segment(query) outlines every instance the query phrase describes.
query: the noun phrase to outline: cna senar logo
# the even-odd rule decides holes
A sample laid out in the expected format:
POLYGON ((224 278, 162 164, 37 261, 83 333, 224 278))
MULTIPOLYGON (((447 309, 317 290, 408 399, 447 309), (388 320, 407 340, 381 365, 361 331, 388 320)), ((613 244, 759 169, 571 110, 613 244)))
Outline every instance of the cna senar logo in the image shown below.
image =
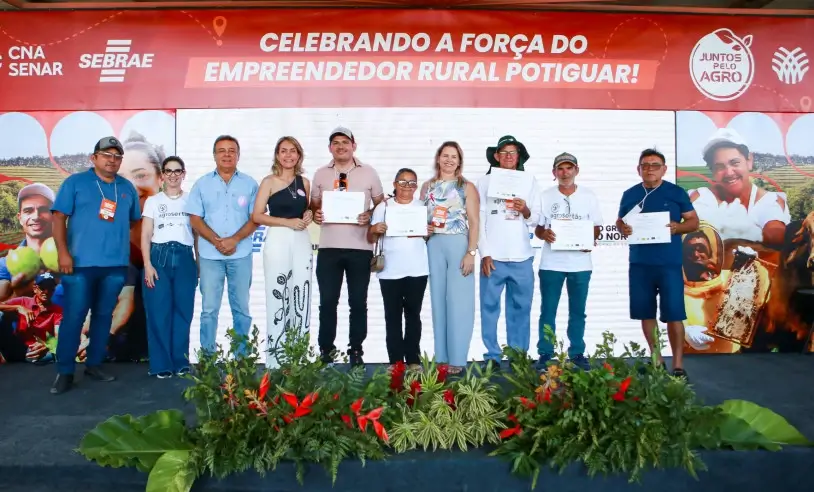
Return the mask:
POLYGON ((804 75, 809 71, 809 61, 806 53, 799 46, 793 50, 789 50, 784 47, 780 47, 773 55, 772 64, 772 69, 776 74, 779 80, 785 84, 794 85, 802 82, 804 75))
POLYGON ((80 55, 79 68, 84 69, 101 69, 99 82, 106 83, 117 83, 124 82, 128 69, 139 68, 152 68, 155 54, 151 53, 131 53, 132 40, 108 40, 104 53, 89 53, 80 55))
POLYGON ((689 63, 690 75, 697 89, 707 98, 718 101, 728 101, 736 99, 745 93, 750 86, 754 77, 755 67, 754 58, 750 48, 753 40, 753 35, 747 35, 741 38, 728 29, 721 28, 705 36, 698 41, 691 53, 689 63))

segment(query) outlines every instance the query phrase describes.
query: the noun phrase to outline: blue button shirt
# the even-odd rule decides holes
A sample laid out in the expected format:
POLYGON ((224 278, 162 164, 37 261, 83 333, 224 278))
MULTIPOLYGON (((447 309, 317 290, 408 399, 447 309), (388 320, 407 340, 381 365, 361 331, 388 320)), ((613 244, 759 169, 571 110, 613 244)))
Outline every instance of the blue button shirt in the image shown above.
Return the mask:
POLYGON ((73 258, 74 267, 121 267, 129 265, 130 249, 130 234, 131 222, 140 220, 141 216, 138 195, 134 186, 126 179, 117 175, 112 183, 103 182, 91 167, 87 172, 81 172, 70 176, 62 183, 51 210, 68 216, 67 239, 69 251, 73 258), (99 215, 103 197, 116 203, 116 211, 112 221, 102 219, 99 215))
MULTIPOLYGON (((640 184, 635 185, 624 192, 621 200, 618 217, 622 218, 636 206, 642 204, 642 213, 663 212, 669 212, 670 221, 680 223, 682 214, 692 212, 694 208, 686 191, 671 182, 663 181, 661 185, 647 195, 644 186, 640 184)), ((670 243, 630 245, 629 260, 631 264, 664 265, 682 265, 682 257, 681 234, 673 234, 670 243)))
MULTIPOLYGON (((207 226, 221 238, 231 237, 250 220, 258 187, 257 182, 247 174, 237 171, 227 184, 215 170, 206 174, 196 181, 189 195, 185 211, 190 214, 201 217, 207 226)), ((222 255, 210 242, 201 237, 198 244, 200 258, 213 260, 238 259, 252 254, 252 236, 250 235, 239 242, 235 253, 229 256, 222 255)))

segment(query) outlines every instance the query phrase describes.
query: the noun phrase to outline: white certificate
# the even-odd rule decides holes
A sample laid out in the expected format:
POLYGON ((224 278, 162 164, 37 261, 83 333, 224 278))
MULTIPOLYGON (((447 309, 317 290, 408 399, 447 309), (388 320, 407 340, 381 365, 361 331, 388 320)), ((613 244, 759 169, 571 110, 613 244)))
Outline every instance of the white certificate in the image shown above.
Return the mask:
POLYGON ((510 170, 494 167, 491 168, 489 184, 487 192, 487 197, 507 199, 518 198, 527 201, 531 192, 534 176, 523 171, 510 170))
POLYGON ((427 209, 423 206, 393 206, 387 208, 385 215, 385 222, 387 226, 386 236, 427 236, 427 209))
POLYGON ((630 216, 628 224, 632 229, 632 234, 628 238, 628 244, 658 244, 671 242, 671 235, 669 225, 670 221, 669 212, 654 212, 650 213, 640 213, 630 216))
POLYGON ((325 191, 322 195, 322 208, 325 223, 335 223, 358 224, 358 216, 365 212, 365 206, 366 198, 364 192, 330 191, 325 191))
POLYGON ((555 241, 550 245, 552 250, 575 251, 592 250, 594 246, 594 223, 589 220, 566 220, 554 219, 551 223, 551 229, 555 236, 555 241))

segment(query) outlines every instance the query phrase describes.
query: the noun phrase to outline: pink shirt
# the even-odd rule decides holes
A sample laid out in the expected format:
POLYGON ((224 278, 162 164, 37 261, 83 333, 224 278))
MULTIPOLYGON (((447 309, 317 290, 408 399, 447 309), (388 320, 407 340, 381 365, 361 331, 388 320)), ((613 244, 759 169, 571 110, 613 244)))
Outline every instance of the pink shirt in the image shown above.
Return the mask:
MULTIPOLYGON (((362 226, 350 224, 321 224, 319 248, 337 248, 367 250, 373 250, 373 245, 367 241, 367 226, 362 226)), ((348 171, 347 184, 348 191, 365 192, 366 209, 371 209, 373 205, 372 199, 383 195, 383 187, 378 174, 373 167, 362 163, 359 159, 355 159, 356 165, 348 171)), ((338 178, 338 174, 334 168, 333 159, 329 164, 317 170, 312 180, 311 187, 311 199, 321 200, 323 191, 333 191, 335 182, 338 178)))

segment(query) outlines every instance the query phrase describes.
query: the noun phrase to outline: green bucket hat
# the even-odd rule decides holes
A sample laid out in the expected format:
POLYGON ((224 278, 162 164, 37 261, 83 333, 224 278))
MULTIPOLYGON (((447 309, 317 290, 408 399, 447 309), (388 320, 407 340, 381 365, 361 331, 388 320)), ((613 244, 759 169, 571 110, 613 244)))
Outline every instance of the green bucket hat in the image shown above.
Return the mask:
POLYGON ((506 145, 514 145, 518 148, 519 155, 518 159, 517 170, 524 171, 524 163, 527 162, 530 156, 525 146, 511 135, 507 135, 499 138, 497 145, 486 149, 486 158, 490 165, 490 168, 487 174, 491 172, 491 167, 499 167, 499 162, 495 159, 494 154, 506 145))

